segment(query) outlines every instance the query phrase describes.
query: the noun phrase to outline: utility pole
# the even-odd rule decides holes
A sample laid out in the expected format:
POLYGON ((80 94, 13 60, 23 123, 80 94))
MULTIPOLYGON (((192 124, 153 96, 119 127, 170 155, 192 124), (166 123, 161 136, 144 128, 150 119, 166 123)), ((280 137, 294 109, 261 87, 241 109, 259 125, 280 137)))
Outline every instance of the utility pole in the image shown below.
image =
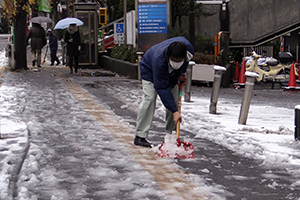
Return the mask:
POLYGON ((16 69, 27 69, 27 64, 26 53, 27 55, 26 46, 26 18, 27 14, 26 10, 23 9, 23 6, 25 6, 27 2, 26 0, 20 0, 16 2, 20 5, 17 7, 17 14, 15 20, 15 53, 17 56, 15 57, 16 61, 16 69))
POLYGON ((124 0, 124 4, 123 2, 124 6, 124 36, 125 46, 127 43, 127 32, 126 34, 127 28, 126 29, 127 24, 127 18, 126 20, 127 16, 127 0, 124 0))
POLYGON ((194 4, 194 0, 189 0, 190 7, 189 14, 189 39, 192 45, 194 45, 195 41, 195 19, 194 4))

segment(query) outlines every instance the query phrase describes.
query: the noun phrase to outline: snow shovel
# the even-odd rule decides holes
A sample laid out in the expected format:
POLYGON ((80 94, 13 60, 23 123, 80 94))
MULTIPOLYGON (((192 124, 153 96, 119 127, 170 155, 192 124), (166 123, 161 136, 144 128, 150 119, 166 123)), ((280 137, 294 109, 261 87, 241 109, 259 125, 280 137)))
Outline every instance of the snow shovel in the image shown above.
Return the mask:
MULTIPOLYGON (((180 140, 180 121, 178 121, 176 125, 176 133, 177 137, 176 142, 176 146, 173 145, 168 142, 165 141, 160 147, 159 149, 160 151, 159 156, 161 157, 165 157, 178 159, 182 159, 195 158, 195 154, 193 145, 189 142, 185 142, 180 140)), ((181 102, 182 92, 182 88, 186 82, 186 81, 181 84, 177 84, 179 85, 179 89, 178 108, 178 112, 181 113, 181 102)))
POLYGON ((45 62, 46 56, 47 56, 48 48, 49 46, 47 44, 46 52, 44 58, 43 62, 42 60, 42 66, 45 62))

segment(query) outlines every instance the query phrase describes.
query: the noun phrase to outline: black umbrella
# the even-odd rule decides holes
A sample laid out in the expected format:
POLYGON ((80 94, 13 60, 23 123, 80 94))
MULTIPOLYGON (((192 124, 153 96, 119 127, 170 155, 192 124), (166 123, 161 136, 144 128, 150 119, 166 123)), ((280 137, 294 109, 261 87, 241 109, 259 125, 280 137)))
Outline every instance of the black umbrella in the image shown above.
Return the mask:
POLYGON ((37 24, 46 23, 53 23, 53 20, 47 17, 41 16, 37 16, 39 17, 35 17, 29 20, 29 22, 34 23, 39 23, 37 24))

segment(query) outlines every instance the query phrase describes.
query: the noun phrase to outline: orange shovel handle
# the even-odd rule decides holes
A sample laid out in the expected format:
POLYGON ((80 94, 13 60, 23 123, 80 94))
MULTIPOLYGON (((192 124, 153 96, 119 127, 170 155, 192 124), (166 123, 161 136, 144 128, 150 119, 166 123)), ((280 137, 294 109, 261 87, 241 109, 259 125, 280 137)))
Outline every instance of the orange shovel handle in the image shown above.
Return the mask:
POLYGON ((177 126, 176 129, 176 133, 178 139, 180 136, 180 121, 178 121, 176 125, 177 126))

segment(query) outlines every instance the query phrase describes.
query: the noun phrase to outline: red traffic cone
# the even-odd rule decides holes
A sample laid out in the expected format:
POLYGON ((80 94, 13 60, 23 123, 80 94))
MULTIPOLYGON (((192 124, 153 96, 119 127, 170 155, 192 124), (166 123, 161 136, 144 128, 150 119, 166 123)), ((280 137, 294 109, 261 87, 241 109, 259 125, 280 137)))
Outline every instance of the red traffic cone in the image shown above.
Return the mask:
POLYGON ((238 84, 241 85, 245 85, 246 79, 245 75, 244 75, 246 71, 246 63, 244 59, 242 65, 241 70, 239 76, 239 80, 238 84))
POLYGON ((296 87, 296 83, 295 70, 294 63, 291 64, 291 65, 289 77, 288 87, 290 88, 294 88, 296 87))
POLYGON ((239 76, 239 64, 237 60, 236 62, 235 73, 233 82, 238 82, 239 76))
POLYGON ((297 78, 296 82, 300 82, 300 72, 299 74, 300 70, 298 59, 296 59, 296 69, 298 73, 298 80, 297 78))

